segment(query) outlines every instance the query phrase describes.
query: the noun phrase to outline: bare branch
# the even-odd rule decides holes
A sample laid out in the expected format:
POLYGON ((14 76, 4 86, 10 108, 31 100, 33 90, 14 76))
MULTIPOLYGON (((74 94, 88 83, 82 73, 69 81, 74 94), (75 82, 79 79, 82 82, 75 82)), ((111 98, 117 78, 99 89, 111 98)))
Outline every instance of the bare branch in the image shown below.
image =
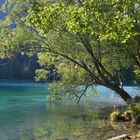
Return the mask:
POLYGON ((86 85, 86 86, 82 92, 78 99, 77 103, 78 105, 82 97, 86 92, 87 90, 92 84, 90 84, 86 85))

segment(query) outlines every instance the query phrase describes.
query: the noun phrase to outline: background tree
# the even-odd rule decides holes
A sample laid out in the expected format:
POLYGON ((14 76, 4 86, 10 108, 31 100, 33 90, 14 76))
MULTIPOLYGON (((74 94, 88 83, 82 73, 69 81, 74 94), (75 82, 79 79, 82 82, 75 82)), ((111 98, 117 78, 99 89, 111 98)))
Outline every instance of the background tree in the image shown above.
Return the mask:
POLYGON ((39 66, 37 63, 37 51, 36 46, 39 46, 38 38, 37 33, 33 32, 30 28, 26 26, 24 22, 22 22, 22 18, 25 17, 27 10, 28 1, 16 1, 16 2, 12 0, 11 1, 3 3, 5 1, 0 2, 0 6, 3 2, 2 8, 1 6, 2 11, 2 15, 0 12, 0 19, 1 17, 0 26, 0 48, 1 46, 0 53, 0 70, 2 74, 0 74, 0 78, 3 79, 18 79, 22 80, 24 79, 29 80, 33 80, 35 75, 35 69, 39 68, 39 66), (32 49, 33 50, 35 51, 33 53, 32 49))

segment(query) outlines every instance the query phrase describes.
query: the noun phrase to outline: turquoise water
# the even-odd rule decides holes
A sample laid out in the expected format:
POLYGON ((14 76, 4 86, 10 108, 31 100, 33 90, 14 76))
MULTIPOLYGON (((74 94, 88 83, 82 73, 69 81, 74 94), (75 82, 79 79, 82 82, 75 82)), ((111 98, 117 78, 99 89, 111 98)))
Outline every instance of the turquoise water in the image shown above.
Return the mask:
MULTIPOLYGON (((124 105, 124 102, 120 98, 115 95, 109 90, 103 87, 98 87, 99 94, 84 100, 78 106, 75 101, 53 101, 51 102, 46 100, 47 93, 47 89, 45 84, 36 83, 28 82, 11 81, 11 82, 4 81, 0 83, 0 140, 51 140, 62 139, 66 138, 70 140, 105 140, 113 136, 124 133, 131 133, 139 130, 139 126, 134 127, 128 123, 115 124, 111 124, 110 122, 105 119, 107 114, 112 110, 112 107, 116 106, 124 105)), ((140 94, 138 87, 126 87, 126 90, 130 92, 132 96, 140 94)))

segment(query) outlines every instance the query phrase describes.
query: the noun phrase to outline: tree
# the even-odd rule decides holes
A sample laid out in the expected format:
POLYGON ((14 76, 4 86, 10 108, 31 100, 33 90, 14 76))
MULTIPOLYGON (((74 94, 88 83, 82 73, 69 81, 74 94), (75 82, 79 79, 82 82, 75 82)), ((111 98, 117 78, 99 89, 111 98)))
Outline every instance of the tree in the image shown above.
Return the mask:
MULTIPOLYGON (((48 74, 47 70, 54 65, 57 72, 56 75, 57 77, 59 73, 59 81, 53 83, 54 95, 59 98, 60 94, 73 96, 78 98, 78 103, 81 98, 86 92, 88 88, 99 84, 111 89, 115 91, 123 100, 127 102, 132 100, 132 98, 123 88, 122 84, 123 82, 121 74, 123 69, 131 66, 135 63, 134 57, 136 53, 136 48, 139 48, 139 46, 136 39, 138 35, 137 28, 135 31, 136 20, 138 17, 135 11, 139 11, 139 0, 127 0, 129 1, 121 0, 107 0, 103 1, 95 0, 76 1, 72 0, 66 1, 58 1, 40 0, 29 1, 27 0, 25 7, 27 7, 27 15, 22 17, 23 24, 25 22, 26 27, 30 27, 30 31, 35 31, 40 37, 39 44, 41 44, 41 48, 38 49, 38 53, 39 61, 40 65, 44 67, 44 69, 37 72, 39 78, 44 77, 48 74), (81 89, 81 85, 85 85, 85 89, 81 89), (59 90, 56 91, 57 86, 59 90), (127 54, 130 53, 130 56, 127 54)), ((21 5, 20 0, 15 4, 17 8, 17 3, 21 5)))

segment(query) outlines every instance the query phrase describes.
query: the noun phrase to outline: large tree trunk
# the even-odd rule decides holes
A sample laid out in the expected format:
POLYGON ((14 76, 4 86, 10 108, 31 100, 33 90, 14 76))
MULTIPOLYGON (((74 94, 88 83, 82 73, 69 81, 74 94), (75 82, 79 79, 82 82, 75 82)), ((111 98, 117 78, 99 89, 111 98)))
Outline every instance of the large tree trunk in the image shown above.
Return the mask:
POLYGON ((131 103, 133 98, 127 93, 124 89, 117 86, 114 86, 113 84, 109 84, 105 86, 111 89, 116 92, 116 94, 120 96, 127 104, 130 104, 131 103))

